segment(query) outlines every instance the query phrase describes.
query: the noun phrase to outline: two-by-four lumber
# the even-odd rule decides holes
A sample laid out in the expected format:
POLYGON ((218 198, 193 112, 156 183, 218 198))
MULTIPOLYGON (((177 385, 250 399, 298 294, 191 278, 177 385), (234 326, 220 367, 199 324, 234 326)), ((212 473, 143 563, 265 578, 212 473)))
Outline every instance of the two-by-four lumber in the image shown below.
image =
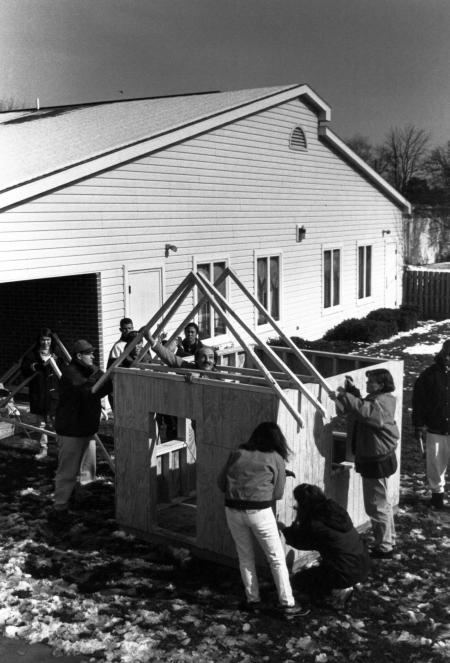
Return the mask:
MULTIPOLYGON (((197 276, 202 282, 209 292, 211 297, 217 298, 221 305, 218 312, 226 320, 223 309, 227 310, 237 321, 255 342, 257 346, 261 348, 283 372, 285 372, 310 402, 326 416, 327 413, 324 407, 311 393, 299 379, 268 345, 262 342, 249 326, 244 321, 240 319, 238 315, 223 296, 215 289, 213 285, 209 282, 199 273, 197 276)), ((254 352, 252 356, 257 356, 254 352)), ((246 348, 250 347, 246 344, 246 348)), ((262 365, 258 358, 258 362, 262 365)))
POLYGON ((312 373, 318 380, 328 394, 332 391, 324 378, 316 368, 285 333, 284 333, 275 320, 270 314, 262 305, 243 284, 232 269, 228 268, 228 272, 230 276, 236 284, 254 305, 265 317, 270 323, 274 329, 287 344, 289 348, 293 351, 296 356, 312 373))
POLYGON ((162 306, 152 317, 148 322, 131 342, 121 355, 113 362, 109 369, 103 374, 92 388, 94 394, 109 377, 112 371, 122 363, 125 358, 129 356, 136 346, 146 335, 150 330, 150 329, 172 305, 176 301, 180 294, 186 290, 187 286, 191 281, 193 277, 190 272, 183 280, 182 282, 170 296, 162 306))
POLYGON ((292 415, 296 419, 300 426, 304 426, 304 421, 301 415, 291 404, 276 381, 252 349, 248 346, 227 316, 224 310, 215 300, 214 296, 207 290, 208 286, 213 287, 209 282, 205 285, 205 280, 198 274, 194 276, 201 291, 205 294, 209 295, 210 304, 214 309, 223 319, 243 348, 245 348, 252 358, 256 365, 258 365, 266 379, 267 382, 278 395, 292 415))

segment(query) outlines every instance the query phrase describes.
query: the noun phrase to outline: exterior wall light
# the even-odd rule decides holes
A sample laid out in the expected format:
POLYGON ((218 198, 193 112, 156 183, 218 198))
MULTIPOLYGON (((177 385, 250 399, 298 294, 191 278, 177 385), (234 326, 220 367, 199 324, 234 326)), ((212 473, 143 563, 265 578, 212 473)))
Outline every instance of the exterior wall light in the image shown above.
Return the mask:
POLYGON ((391 231, 389 230, 382 230, 382 237, 384 237, 386 235, 390 235, 391 233, 391 231))
POLYGON ((165 257, 168 258, 169 256, 170 251, 177 252, 178 249, 176 245, 166 243, 165 246, 165 257))
POLYGON ((296 242, 301 242, 305 239, 306 233, 306 229, 303 224, 302 226, 297 225, 296 228, 296 242))

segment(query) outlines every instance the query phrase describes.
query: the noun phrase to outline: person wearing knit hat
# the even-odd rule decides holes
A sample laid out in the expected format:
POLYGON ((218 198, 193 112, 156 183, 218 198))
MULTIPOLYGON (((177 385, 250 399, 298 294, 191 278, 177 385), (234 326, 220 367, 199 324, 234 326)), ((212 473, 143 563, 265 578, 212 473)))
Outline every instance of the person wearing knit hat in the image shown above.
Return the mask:
POLYGON ((425 444, 426 470, 428 483, 431 490, 431 497, 430 506, 441 511, 444 507, 445 480, 448 463, 450 459, 450 338, 443 343, 440 352, 436 355, 434 364, 425 369, 418 378, 414 386, 412 404, 412 420, 415 431, 416 438, 420 443, 425 444))

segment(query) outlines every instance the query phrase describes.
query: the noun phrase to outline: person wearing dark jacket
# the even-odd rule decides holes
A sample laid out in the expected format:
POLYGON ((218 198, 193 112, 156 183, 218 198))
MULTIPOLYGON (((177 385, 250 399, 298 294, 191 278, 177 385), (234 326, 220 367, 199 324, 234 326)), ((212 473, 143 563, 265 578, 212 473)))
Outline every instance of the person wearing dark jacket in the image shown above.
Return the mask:
MULTIPOLYGON (((37 335, 35 345, 24 356, 21 363, 22 374, 26 377, 33 376, 28 385, 30 412, 33 417, 35 425, 43 428, 53 425, 58 399, 58 378, 54 368, 55 364, 61 371, 65 364, 63 360, 55 354, 54 341, 51 330, 47 327, 42 327, 37 335)), ((40 437, 41 450, 37 458, 41 458, 47 456, 47 435, 43 432, 40 437)))
POLYGON ((397 468, 396 450, 399 437, 399 432, 395 419, 396 400, 392 393, 395 389, 393 378, 387 369, 375 369, 366 372, 367 381, 366 385, 367 395, 364 399, 350 377, 346 377, 345 386, 338 388, 337 394, 331 394, 336 401, 337 412, 348 414, 348 434, 355 457, 355 470, 361 474, 365 512, 370 517, 375 544, 370 556, 379 559, 392 557, 395 544, 395 529, 392 505, 389 498, 388 478, 396 472, 397 468))
POLYGON ((181 357, 194 356, 197 350, 203 347, 203 343, 199 338, 199 326, 194 322, 190 322, 185 326, 184 331, 185 338, 178 337, 177 342, 177 348, 176 355, 181 357))
POLYGON ((294 497, 297 503, 297 518, 288 528, 279 522, 279 527, 283 534, 287 544, 299 550, 317 550, 321 557, 320 564, 301 571, 293 576, 293 588, 309 594, 312 599, 319 600, 330 594, 332 590, 349 588, 366 579, 370 568, 370 559, 364 542, 354 527, 351 518, 345 509, 333 500, 328 498, 319 487, 309 484, 301 484, 294 489, 294 497))
POLYGON ((425 440, 427 477, 430 488, 432 492, 430 506, 436 509, 444 509, 444 501, 445 477, 450 456, 450 340, 446 340, 436 357, 434 364, 425 369, 420 375, 414 385, 412 403, 412 420, 417 441, 425 440))
POLYGON ((82 339, 75 342, 72 352, 72 362, 63 370, 59 385, 59 401, 56 412, 55 427, 58 438, 58 464, 55 480, 55 492, 54 503, 55 511, 62 515, 67 514, 70 498, 75 487, 83 457, 98 430, 101 413, 101 398, 112 391, 111 381, 107 380, 94 395, 91 390, 93 386, 104 373, 94 365, 94 347, 87 341, 82 339))

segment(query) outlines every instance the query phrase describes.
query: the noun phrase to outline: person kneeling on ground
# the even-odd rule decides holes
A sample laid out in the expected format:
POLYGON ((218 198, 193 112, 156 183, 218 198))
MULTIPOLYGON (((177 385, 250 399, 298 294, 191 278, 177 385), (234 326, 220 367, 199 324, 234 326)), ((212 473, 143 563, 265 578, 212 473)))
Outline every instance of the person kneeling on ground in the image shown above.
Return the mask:
POLYGON ((309 484, 300 484, 294 490, 294 497, 297 502, 297 517, 289 528, 279 522, 279 527, 283 534, 287 544, 299 550, 317 550, 321 557, 320 564, 303 570, 293 576, 293 588, 309 595, 312 601, 319 601, 336 590, 344 590, 342 598, 348 598, 354 585, 365 580, 369 573, 370 561, 367 549, 363 540, 355 528, 347 511, 335 501, 328 498, 319 487, 309 484))

